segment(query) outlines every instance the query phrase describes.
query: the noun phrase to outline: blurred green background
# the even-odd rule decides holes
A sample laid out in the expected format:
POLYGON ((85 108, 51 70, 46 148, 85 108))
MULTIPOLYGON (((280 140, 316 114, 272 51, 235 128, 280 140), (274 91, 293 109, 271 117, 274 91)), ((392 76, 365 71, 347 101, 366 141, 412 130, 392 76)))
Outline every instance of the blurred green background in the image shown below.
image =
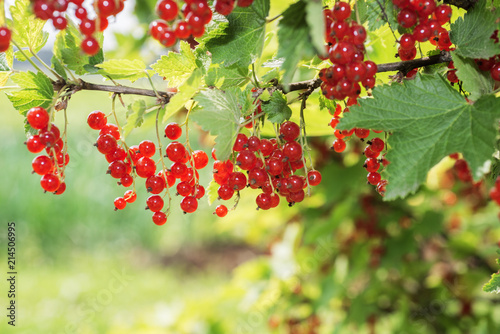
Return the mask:
MULTIPOLYGON (((387 203, 366 183, 361 142, 352 140, 345 155, 334 154, 328 149, 334 138, 327 124, 331 116, 317 106, 317 93, 310 97, 306 118, 312 134, 323 135, 310 141, 317 167, 323 174, 323 183, 313 190, 313 196, 290 208, 284 202, 276 209, 264 212, 255 210, 255 192, 246 188, 236 210, 217 220, 204 198, 195 214, 183 215, 178 208, 179 198, 173 201, 173 212, 164 226, 155 226, 148 211, 144 210, 147 195, 143 184, 138 183, 138 200, 123 211, 114 212, 113 198, 123 195, 124 190, 106 173, 107 163, 93 146, 98 134, 86 126, 86 117, 93 110, 111 111, 111 100, 108 94, 79 92, 72 97, 68 109, 68 138, 70 162, 66 171, 67 190, 62 196, 44 194, 39 184, 39 175, 31 175, 31 161, 35 156, 24 147, 23 119, 11 106, 4 94, 0 94, 1 115, 0 130, 0 242, 2 275, 7 272, 7 222, 16 222, 17 318, 16 329, 7 325, 7 318, 2 314, 0 333, 145 333, 213 334, 232 333, 284 334, 377 333, 500 333, 500 299, 480 289, 498 269, 495 260, 500 238, 498 207, 486 198, 492 182, 489 178, 479 187, 456 180, 451 159, 445 159, 431 172, 426 186, 407 199, 387 203)), ((379 62, 393 61, 392 35, 387 28, 371 35, 368 51, 372 60, 379 62)), ((136 56, 141 39, 126 35, 119 37, 120 47, 109 57, 136 56)), ((156 137, 150 116, 141 129, 135 129, 127 139, 129 146, 156 137)), ((142 1, 141 23, 152 19, 152 1, 142 1)), ((202 135, 193 130, 192 146, 211 152, 202 135)), ((306 64, 297 73, 296 80, 310 79, 317 72, 306 64)), ((261 61, 273 58, 275 37, 271 32, 269 44, 261 61)), ((4 305, 8 288, 6 280, 1 278, 0 299, 4 305)), ((281 11, 288 3, 273 1, 271 17, 281 11)), ((202 183, 208 185, 211 170, 209 166, 202 172, 202 183)), ((57 114, 56 123, 62 129, 63 115, 57 114)), ((376 80, 387 81, 389 76, 382 75, 376 80)), ((124 110, 118 109, 123 123, 124 110)))

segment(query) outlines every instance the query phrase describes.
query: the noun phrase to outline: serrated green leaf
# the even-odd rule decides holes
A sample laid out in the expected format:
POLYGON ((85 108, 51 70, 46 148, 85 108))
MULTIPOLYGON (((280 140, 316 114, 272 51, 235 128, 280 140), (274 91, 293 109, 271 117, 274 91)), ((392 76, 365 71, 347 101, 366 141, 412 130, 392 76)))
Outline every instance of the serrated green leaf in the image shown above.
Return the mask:
POLYGON ((240 93, 238 88, 223 91, 216 89, 206 89, 201 91, 194 99, 198 104, 196 111, 191 113, 190 119, 194 121, 204 129, 202 130, 209 131, 211 135, 217 136, 215 148, 217 156, 219 160, 227 160, 230 154, 236 137, 240 127, 241 107, 237 97, 240 93))
MULTIPOLYGON (((358 13, 361 22, 367 22, 368 29, 372 31, 376 30, 388 23, 394 29, 398 26, 397 23, 396 15, 394 15, 394 8, 393 4, 391 0, 361 0, 357 2, 358 9, 358 13), (381 5, 383 9, 382 13, 381 5)), ((354 10, 352 13, 352 18, 356 21, 356 13, 354 10)))
POLYGON ((35 73, 29 71, 27 72, 20 72, 11 76, 12 81, 22 88, 21 90, 12 92, 6 95, 12 103, 15 109, 19 111, 23 116, 31 107, 41 106, 45 108, 49 107, 52 102, 54 92, 52 84, 49 78, 41 72, 35 73))
POLYGON ((128 105, 127 109, 127 119, 126 123, 123 127, 123 133, 124 137, 127 137, 133 129, 141 126, 144 120, 144 116, 146 109, 146 104, 144 100, 135 100, 134 102, 128 105))
POLYGON ((300 61, 306 57, 311 58, 319 52, 323 52, 323 50, 316 50, 309 37, 309 33, 310 29, 306 20, 306 12, 307 2, 302 0, 291 5, 283 14, 278 26, 278 39, 279 43, 277 57, 283 57, 284 61, 282 65, 282 70, 284 70, 283 83, 286 85, 290 83, 300 61))
POLYGON ((456 74, 458 78, 462 81, 462 86, 466 91, 470 93, 469 99, 475 101, 483 95, 489 94, 493 92, 494 83, 489 72, 480 71, 474 60, 469 58, 464 58, 452 52, 452 57, 455 68, 457 69, 456 74))
POLYGON ((169 86, 176 87, 182 84, 192 74, 193 70, 197 68, 196 58, 188 43, 181 40, 179 53, 171 51, 164 55, 154 64, 151 67, 157 74, 169 81, 169 86))
MULTIPOLYGON (((500 271, 496 273, 492 274, 490 281, 483 286, 483 290, 484 292, 495 293, 500 293, 500 271)), ((497 262, 500 266, 500 261, 498 258, 497 262)), ((500 254, 500 253, 497 249, 497 253, 500 254)))
POLYGON ((325 23, 322 4, 321 0, 308 0, 306 7, 306 21, 309 27, 309 37, 313 45, 318 53, 325 56, 325 44, 324 40, 325 32, 325 23))
POLYGON ((290 108, 287 104, 287 99, 285 95, 280 91, 277 90, 273 92, 269 101, 262 101, 261 106, 262 110, 266 113, 268 122, 269 121, 272 123, 281 123, 290 118, 292 114, 292 110, 290 108))
POLYGON ((207 74, 206 81, 206 85, 217 87, 223 89, 242 85, 249 81, 248 72, 249 72, 248 67, 243 68, 236 65, 229 67, 224 67, 216 64, 211 66, 207 74))
POLYGON ((450 27, 450 39, 456 46, 455 53, 466 58, 481 58, 486 59, 500 53, 500 45, 496 44, 490 37, 498 27, 496 21, 497 17, 493 12, 485 8, 485 1, 483 0, 476 3, 473 9, 467 11, 463 18, 458 18, 450 27))
POLYGON ((185 104, 191 100, 193 96, 197 93, 200 88, 202 84, 202 74, 200 69, 196 69, 192 74, 178 89, 178 93, 173 96, 170 100, 166 107, 166 111, 162 121, 165 122, 173 115, 182 108, 183 108, 185 104))
POLYGON ((12 39, 16 41, 19 47, 28 47, 35 53, 39 51, 46 43, 48 34, 42 30, 46 22, 36 18, 31 9, 31 2, 28 0, 17 0, 10 8, 10 12, 12 17, 13 25, 12 39))
POLYGON ((71 70, 80 75, 84 74, 88 71, 83 67, 89 63, 89 57, 82 53, 80 47, 81 40, 78 36, 78 31, 73 25, 69 25, 66 29, 59 32, 56 37, 53 50, 54 56, 60 60, 62 64, 67 66, 71 70))
POLYGON ((443 158, 454 152, 461 152, 469 165, 475 180, 480 179, 484 173, 488 171, 494 149, 496 134, 495 121, 499 116, 500 100, 491 95, 483 96, 471 105, 439 75, 417 75, 415 79, 401 84, 378 86, 373 89, 373 98, 359 99, 360 105, 350 107, 351 112, 344 115, 337 127, 339 129, 366 128, 393 132, 388 140, 389 150, 386 157, 390 163, 385 171, 389 182, 385 196, 387 200, 403 197, 416 191, 419 185, 425 181, 428 171, 443 158))
POLYGON ((207 198, 209 206, 211 206, 216 199, 217 201, 218 196, 218 192, 219 184, 218 184, 212 179, 209 184, 207 188, 206 187, 207 198))
POLYGON ((132 82, 134 82, 140 78, 147 77, 145 70, 146 70, 146 65, 142 60, 138 59, 133 60, 123 59, 111 59, 99 64, 94 65, 102 70, 98 72, 103 75, 108 75, 114 79, 126 79, 132 82))
POLYGON ((239 67, 247 67, 257 59, 262 53, 264 43, 266 19, 269 12, 270 5, 269 0, 255 0, 251 6, 247 7, 235 7, 231 14, 227 16, 228 24, 226 28, 222 31, 218 31, 207 40, 205 45, 212 55, 212 62, 226 66, 230 66, 237 63, 239 67))

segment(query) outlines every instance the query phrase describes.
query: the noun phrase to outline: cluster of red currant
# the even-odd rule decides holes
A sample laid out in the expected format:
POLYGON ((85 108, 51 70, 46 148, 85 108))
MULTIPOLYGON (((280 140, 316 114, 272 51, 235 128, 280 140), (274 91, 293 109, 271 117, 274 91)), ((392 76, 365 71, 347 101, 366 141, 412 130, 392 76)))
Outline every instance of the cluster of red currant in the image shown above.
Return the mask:
POLYGON ((47 155, 40 155, 34 158, 32 162, 33 172, 42 175, 41 182, 41 187, 47 192, 52 192, 57 195, 61 194, 65 191, 66 187, 64 180, 64 171, 65 167, 69 162, 69 156, 66 152, 66 146, 60 135, 60 131, 54 124, 50 123, 50 115, 43 107, 34 107, 29 110, 27 114, 27 121, 31 127, 38 130, 38 134, 30 136, 25 143, 29 151, 33 153, 39 153, 45 149, 47 155))
POLYGON ((0 27, 0 52, 5 52, 9 48, 11 39, 11 31, 9 28, 5 27, 0 27))
MULTIPOLYGON (((364 165, 364 167, 368 172, 367 179, 369 184, 375 185, 377 187, 377 191, 383 196, 385 192, 385 188, 387 184, 387 180, 382 180, 379 171, 381 163, 383 167, 387 166, 389 162, 384 158, 386 157, 379 158, 380 153, 384 150, 385 144, 383 140, 377 137, 375 137, 367 141, 367 145, 363 152, 366 158, 364 165)), ((337 105, 335 111, 329 125, 334 129, 334 134, 336 139, 333 143, 332 148, 339 153, 343 152, 346 148, 346 141, 351 139, 353 134, 362 141, 369 137, 370 132, 376 133, 380 133, 383 131, 372 130, 371 132, 369 129, 357 128, 349 130, 338 130, 336 127, 340 121, 340 116, 344 113, 349 112, 349 106, 357 103, 354 99, 350 99, 346 102, 347 106, 343 111, 339 103, 337 105)))
MULTIPOLYGON (((247 186, 253 189, 259 189, 263 190, 256 198, 256 203, 259 209, 267 210, 276 207, 280 201, 278 194, 286 198, 290 206, 303 200, 305 196, 304 190, 309 186, 317 186, 321 181, 321 173, 315 170, 307 171, 307 178, 301 175, 293 174, 297 171, 304 169, 303 151, 302 146, 297 140, 300 134, 300 128, 295 122, 287 121, 280 125, 280 136, 276 139, 261 139, 254 135, 249 137, 242 133, 238 134, 232 150, 236 153, 235 164, 230 161, 214 161, 213 172, 214 181, 219 184, 218 193, 219 199, 230 200, 237 191, 239 197, 239 192, 247 186), (247 171, 246 175, 241 171, 247 171)), ((221 217, 225 216, 228 212, 226 205, 219 205, 214 213, 221 217)))
MULTIPOLYGON (((397 16, 397 20, 400 27, 409 30, 401 36, 399 41, 398 54, 401 60, 405 61, 414 59, 417 53, 416 42, 424 42, 428 41, 438 49, 441 50, 449 51, 452 44, 449 37, 449 32, 442 26, 451 20, 452 10, 450 6, 443 4, 437 5, 435 0, 392 0, 393 4, 399 9, 397 16)), ((407 74, 410 77, 417 73, 417 68, 407 74)))
POLYGON ((351 11, 350 4, 340 1, 336 2, 332 10, 326 9, 324 11, 326 26, 326 39, 329 58, 333 65, 320 71, 319 77, 322 81, 321 89, 324 96, 329 99, 343 100, 347 97, 353 98, 357 98, 361 92, 360 82, 365 88, 373 88, 375 84, 375 75, 377 71, 377 67, 375 63, 371 61, 364 61, 366 32, 363 26, 358 24, 350 19, 351 11))
POLYGON ((75 5, 74 14, 80 20, 79 27, 80 31, 85 37, 81 44, 82 51, 89 55, 94 55, 99 51, 100 47, 98 42, 93 36, 97 30, 104 31, 108 25, 108 17, 118 15, 124 8, 124 0, 94 0, 93 5, 95 13, 95 18, 90 18, 87 11, 83 6, 84 0, 37 0, 32 1, 33 11, 37 18, 44 20, 51 20, 54 27, 59 30, 63 30, 67 27, 68 23, 66 15, 70 2, 75 5))
POLYGON ((192 151, 176 140, 182 135, 182 130, 177 123, 169 123, 165 129, 165 136, 172 140, 166 147, 166 155, 173 163, 167 170, 161 158, 161 169, 157 173, 157 163, 152 159, 157 150, 156 145, 151 140, 144 140, 138 145, 128 147, 121 138, 119 128, 114 124, 107 123, 107 116, 100 111, 95 111, 89 114, 87 121, 91 128, 100 131, 95 145, 100 153, 104 154, 109 164, 107 173, 119 180, 118 184, 128 188, 134 183, 134 190, 127 190, 123 197, 119 197, 114 200, 115 210, 123 210, 128 203, 133 203, 136 199, 135 185, 134 181, 136 176, 146 179, 145 184, 147 192, 153 194, 146 199, 146 208, 153 212, 153 222, 158 225, 162 225, 166 223, 169 204, 166 210, 162 211, 165 205, 163 198, 167 195, 171 198, 168 190, 175 185, 176 181, 180 181, 177 185, 177 194, 184 197, 180 204, 182 210, 186 213, 190 213, 196 211, 198 204, 197 200, 204 196, 205 190, 203 186, 199 184, 199 175, 197 170, 205 167, 208 163, 208 155, 202 151, 192 151), (186 166, 189 161, 191 167, 186 166))
MULTIPOLYGON (((185 40, 191 37, 201 37, 205 31, 205 26, 211 21, 213 13, 206 0, 186 0, 180 9, 178 0, 159 0, 156 5, 156 13, 160 19, 151 22, 150 27, 150 33, 153 38, 157 40, 166 47, 171 47, 176 44, 177 39, 185 40)), ((223 15, 229 15, 232 11, 235 5, 236 0, 215 0, 214 7, 217 12, 223 15)), ((253 2, 253 0, 238 0, 237 4, 241 7, 249 7, 253 2)))

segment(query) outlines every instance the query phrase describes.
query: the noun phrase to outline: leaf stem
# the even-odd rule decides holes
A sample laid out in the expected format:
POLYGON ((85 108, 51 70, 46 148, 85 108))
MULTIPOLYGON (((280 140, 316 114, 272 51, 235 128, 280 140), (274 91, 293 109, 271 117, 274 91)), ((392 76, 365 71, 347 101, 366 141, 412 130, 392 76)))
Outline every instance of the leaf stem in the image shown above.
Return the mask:
POLYGON ((31 59, 31 58, 27 56, 23 49, 18 45, 14 39, 11 39, 11 43, 14 44, 21 53, 30 63, 38 72, 40 72, 44 73, 31 59))
POLYGON ((45 63, 31 48, 30 46, 28 49, 33 56, 34 57, 47 69, 59 80, 64 81, 64 78, 62 77, 45 63))

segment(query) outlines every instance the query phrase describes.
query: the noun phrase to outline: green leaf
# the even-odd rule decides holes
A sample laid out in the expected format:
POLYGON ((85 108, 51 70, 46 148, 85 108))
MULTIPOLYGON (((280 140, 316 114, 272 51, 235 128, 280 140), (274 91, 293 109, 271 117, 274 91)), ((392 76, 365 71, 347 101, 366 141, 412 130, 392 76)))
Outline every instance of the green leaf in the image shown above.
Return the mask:
POLYGON ((27 72, 20 72, 11 76, 12 81, 22 88, 21 90, 9 93, 7 95, 9 99, 12 103, 15 109, 19 111, 23 115, 25 115, 27 111, 33 107, 40 106, 47 108, 51 105, 53 98, 54 92, 52 84, 49 78, 41 72, 35 73, 29 71, 27 72))
POLYGON ((496 15, 485 7, 485 0, 477 2, 474 7, 465 14, 463 18, 458 18, 451 26, 450 39, 456 46, 455 53, 466 58, 481 58, 486 59, 500 53, 500 45, 496 44, 490 37, 497 28, 496 15))
POLYGON ((123 127, 123 133, 124 137, 127 137, 133 129, 141 126, 144 120, 144 116, 146 109, 146 104, 144 100, 135 100, 134 102, 128 105, 128 109, 126 114, 127 118, 126 124, 123 127))
POLYGON ((287 99, 285 95, 280 91, 276 90, 273 93, 269 101, 262 101, 261 106, 262 110, 267 114, 267 120, 273 123, 281 123, 290 118, 292 114, 292 110, 290 108, 287 104, 287 99))
POLYGON ((334 112, 336 108, 337 104, 334 100, 327 99, 323 94, 320 94, 319 99, 319 105, 320 109, 325 109, 329 111, 327 112, 334 112))
POLYGON ((495 121, 499 116, 500 100, 491 95, 483 96, 471 105, 439 75, 417 75, 415 79, 404 83, 380 86, 373 89, 373 97, 359 100, 361 106, 352 106, 349 113, 345 114, 336 128, 341 129, 364 128, 393 132, 388 141, 389 151, 386 156, 390 163, 385 171, 389 182, 385 196, 386 201, 415 192, 420 184, 424 182, 428 171, 443 158, 454 152, 462 152, 469 165, 475 180, 479 180, 488 169, 494 149, 496 134, 495 121))
POLYGON ((159 75, 169 81, 169 86, 174 87, 181 85, 193 72, 193 70, 197 68, 196 58, 188 43, 184 41, 181 41, 180 46, 180 53, 170 51, 165 55, 164 55, 154 64, 150 67, 159 75))
MULTIPOLYGON (((496 273, 492 274, 490 281, 483 286, 483 290, 484 292, 495 293, 500 293, 500 271, 496 273)), ((499 263, 500 265, 500 262, 497 258, 497 263, 499 263)), ((499 250, 496 252, 500 254, 499 250)))
POLYGON ((230 66, 237 63, 239 67, 247 67, 257 59, 262 53, 265 35, 265 27, 270 5, 269 0, 255 0, 251 6, 247 7, 235 7, 231 14, 227 16, 228 24, 226 28, 222 31, 218 30, 211 38, 206 41, 206 46, 212 55, 212 62, 219 64, 224 63, 224 66, 230 66))
POLYGON ((201 91, 194 99, 198 104, 196 111, 191 113, 190 118, 203 128, 204 131, 209 131, 211 135, 217 136, 215 148, 217 156, 219 160, 227 160, 230 155, 234 141, 239 131, 241 114, 240 104, 237 97, 240 93, 238 88, 225 91, 214 89, 206 89, 201 91))
POLYGON ((284 70, 283 81, 285 85, 291 82, 298 64, 304 58, 312 58, 319 52, 323 52, 324 50, 317 50, 311 41, 309 35, 310 29, 306 20, 306 12, 307 2, 302 0, 293 4, 283 13, 283 17, 280 21, 278 27, 278 38, 279 44, 277 58, 283 57, 284 61, 282 65, 282 70, 284 70))
POLYGON ((489 72, 480 71, 474 60, 469 58, 464 58, 452 52, 452 57, 455 68, 457 69, 456 74, 458 78, 462 81, 462 85, 465 90, 470 93, 469 99, 474 101, 483 95, 489 94, 493 92, 494 83, 489 72))
MULTIPOLYGON (((357 1, 358 11, 361 22, 367 22, 369 30, 374 31, 389 23, 394 30, 397 26, 398 28, 396 16, 394 14, 394 8, 391 0, 361 0, 357 1), (381 5, 384 8, 382 13, 381 5), (384 16, 383 11, 387 17, 384 16)), ((354 10, 352 13, 352 18, 356 21, 356 13, 354 10)))
POLYGON ((209 205, 211 206, 216 199, 217 201, 218 196, 218 192, 219 184, 218 184, 212 179, 209 184, 206 190, 208 202, 209 205))
POLYGON ((325 55, 325 44, 324 40, 325 32, 325 23, 322 4, 321 0, 309 0, 306 6, 306 21, 309 27, 309 37, 312 43, 318 54, 325 55))
POLYGON ((64 67, 59 60, 54 55, 51 59, 52 66, 53 68, 64 80, 68 80, 67 74, 64 68, 64 67))
POLYGON ((12 48, 8 48, 10 49, 5 52, 0 53, 0 87, 4 86, 8 80, 11 74, 13 73, 11 69, 13 63, 12 56, 12 48), (10 52, 10 56, 9 58, 9 54, 10 52))
POLYGON ((202 74, 200 69, 196 69, 192 74, 178 89, 178 93, 173 96, 170 100, 166 107, 166 111, 162 121, 164 122, 182 108, 183 108, 185 104, 191 100, 193 96, 197 93, 199 89, 202 84, 202 74))
POLYGON ((235 65, 228 67, 224 67, 217 64, 211 66, 208 72, 206 79, 206 83, 208 86, 212 86, 224 89, 231 87, 240 86, 244 84, 249 81, 248 72, 249 72, 248 67, 239 67, 235 65))
POLYGON ((134 82, 140 78, 147 76, 145 70, 146 70, 146 66, 142 60, 138 59, 133 60, 123 59, 111 59, 99 64, 94 65, 102 70, 98 72, 103 75, 108 75, 114 79, 126 79, 134 82))
POLYGON ((80 75, 84 74, 88 71, 83 67, 89 63, 89 57, 85 55, 81 52, 80 45, 81 42, 78 36, 79 34, 76 28, 72 25, 68 25, 66 29, 61 31, 57 34, 55 43, 54 44, 54 56, 58 59, 71 70, 80 75))
POLYGON ((39 51, 46 43, 48 35, 43 29, 45 21, 36 18, 31 9, 31 2, 28 0, 17 0, 14 5, 10 7, 10 12, 12 16, 13 26, 12 39, 16 41, 19 47, 29 47, 35 53, 39 51))

